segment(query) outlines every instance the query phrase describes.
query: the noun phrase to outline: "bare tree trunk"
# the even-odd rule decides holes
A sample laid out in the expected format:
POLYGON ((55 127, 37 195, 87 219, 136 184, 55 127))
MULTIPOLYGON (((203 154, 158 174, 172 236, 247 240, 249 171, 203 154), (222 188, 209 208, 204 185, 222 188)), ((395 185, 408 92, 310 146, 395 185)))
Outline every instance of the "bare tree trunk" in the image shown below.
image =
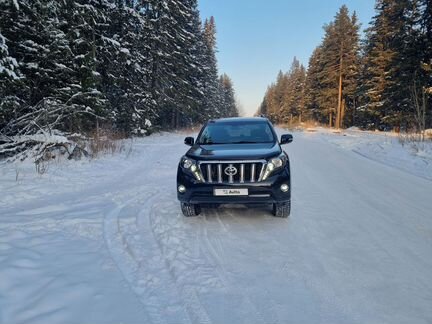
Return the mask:
POLYGON ((176 114, 176 110, 173 109, 171 117, 171 125, 172 129, 176 129, 177 128, 176 121, 177 121, 176 114))
POLYGON ((342 113, 343 115, 342 108, 342 99, 343 79, 342 72, 343 58, 341 54, 340 63, 339 81, 338 98, 338 104, 336 122, 336 127, 337 129, 341 128, 342 120, 342 113))
POLYGON ((345 112, 346 108, 345 110, 346 103, 345 99, 342 99, 341 107, 340 122, 340 127, 344 127, 344 122, 345 112))
POLYGON ((415 110, 415 118, 417 126, 418 132, 419 132, 421 141, 424 141, 425 137, 426 120, 427 100, 426 91, 425 87, 421 87, 421 98, 420 98, 415 78, 413 84, 411 91, 412 100, 415 110))
POLYGON ((96 136, 99 141, 100 134, 99 131, 99 120, 97 116, 96 118, 96 136))
POLYGON ((357 106, 356 108, 357 103, 356 101, 356 97, 354 97, 353 102, 352 118, 352 125, 355 125, 356 119, 356 112, 357 106))

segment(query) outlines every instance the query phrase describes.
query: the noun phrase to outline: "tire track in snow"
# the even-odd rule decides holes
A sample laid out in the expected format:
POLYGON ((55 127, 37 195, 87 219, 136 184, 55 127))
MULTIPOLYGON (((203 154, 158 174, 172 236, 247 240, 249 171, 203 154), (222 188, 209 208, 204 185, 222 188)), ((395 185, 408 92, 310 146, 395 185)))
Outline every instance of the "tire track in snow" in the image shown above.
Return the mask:
MULTIPOLYGON (((131 289, 146 309, 149 319, 151 323, 170 323, 169 319, 166 316, 168 306, 166 302, 178 299, 178 296, 172 296, 171 292, 175 291, 170 283, 169 277, 164 279, 163 262, 157 255, 157 247, 153 247, 149 244, 144 246, 144 251, 147 251, 148 255, 140 255, 133 250, 121 232, 120 224, 122 211, 123 211, 139 198, 134 198, 120 205, 104 217, 104 238, 110 254, 117 267, 122 274, 131 289)), ((186 317, 180 308, 171 306, 171 317, 175 319, 176 323, 187 323, 186 317)), ((157 195, 157 192, 152 194, 144 204, 142 210, 146 214, 157 195)))
MULTIPOLYGON (((228 271, 224 268, 222 259, 209 239, 207 232, 206 216, 188 219, 177 213, 176 218, 172 214, 162 215, 155 210, 161 212, 166 210, 162 207, 153 205, 150 212, 151 227, 169 268, 173 278, 177 285, 187 310, 193 323, 212 323, 210 318, 198 295, 203 286, 215 285, 224 293, 239 295, 242 308, 242 319, 247 318, 255 323, 279 323, 272 311, 268 312, 266 309, 272 310, 273 306, 266 301, 261 301, 259 306, 253 303, 250 297, 252 290, 236 284, 235 280, 230 279, 228 271), (196 230, 188 231, 184 224, 188 222, 198 225, 198 239, 194 246, 188 247, 187 244, 194 241, 187 235, 196 230), (206 263, 202 263, 201 257, 194 257, 198 253, 203 256, 206 263), (205 277, 211 274, 210 281, 205 277)), ((175 201, 175 197, 168 194, 165 200, 170 201, 175 201)), ((236 238, 225 227, 224 231, 233 238, 236 238)), ((223 225, 219 218, 219 226, 223 225)), ((171 205, 166 209, 173 209, 171 205)))
MULTIPOLYGON (((154 237, 165 260, 167 266, 181 296, 182 301, 192 323, 201 323, 208 324, 212 323, 210 318, 198 295, 197 289, 203 287, 198 287, 191 281, 187 278, 196 279, 195 275, 203 277, 205 286, 217 284, 220 279, 211 276, 211 273, 205 264, 200 264, 199 260, 194 260, 194 249, 183 246, 188 242, 187 235, 180 223, 175 220, 171 220, 172 224, 168 223, 165 215, 157 215, 156 212, 157 205, 153 204, 150 209, 149 214, 150 224, 154 237), (210 275, 209 278, 203 274, 210 275)), ((176 198, 169 194, 165 194, 166 201, 172 201, 176 198)), ((164 208, 158 208, 158 211, 164 211, 164 208)), ((167 217, 173 217, 169 213, 167 217)), ((177 218, 182 216, 177 214, 177 218)))
MULTIPOLYGON (((253 318, 255 323, 277 323, 272 320, 270 321, 264 317, 262 312, 252 301, 250 297, 250 290, 246 288, 246 292, 244 292, 244 288, 238 286, 235 280, 230 279, 230 276, 223 264, 223 257, 221 257, 217 251, 218 250, 211 241, 208 234, 208 224, 207 215, 204 215, 204 225, 201 221, 201 231, 200 229, 201 237, 201 241, 206 247, 206 249, 209 253, 206 254, 212 261, 216 266, 216 268, 226 287, 232 290, 237 292, 241 292, 241 298, 243 302, 246 306, 246 313, 252 311, 254 314, 253 318)), ((224 232, 232 238, 234 237, 227 227, 220 218, 220 213, 216 208, 215 213, 218 221, 224 232)), ((219 250, 223 250, 222 246, 219 250)))
MULTIPOLYGON (((264 293, 264 297, 258 303, 254 303, 250 296, 254 295, 250 286, 243 287, 247 291, 242 294, 248 304, 252 305, 257 317, 263 323, 273 323, 278 324, 279 322, 278 318, 275 315, 275 305, 279 305, 272 298, 269 290, 265 287, 261 287, 264 293)), ((217 220, 222 229, 227 232, 234 242, 241 240, 241 237, 232 233, 222 219, 220 210, 216 209, 215 212, 217 220)), ((234 212, 230 209, 224 209, 224 214, 225 214, 234 219, 236 219, 234 212)), ((208 238, 208 236, 206 233, 206 241, 209 246, 209 252, 215 251, 215 249, 211 247, 212 244, 208 238)), ((231 280, 231 285, 236 286, 235 281, 231 280)), ((236 287, 236 291, 241 291, 242 287, 236 287)), ((242 249, 242 253, 245 254, 248 252, 242 249)), ((258 230, 262 233, 262 229, 258 230)), ((207 216, 205 219, 207 223, 207 216)), ((205 231, 207 234, 207 229, 205 231)), ((251 225, 247 225, 251 227, 251 225)), ((215 256, 217 257, 217 253, 215 256)), ((252 229, 256 230, 255 228, 252 229)))

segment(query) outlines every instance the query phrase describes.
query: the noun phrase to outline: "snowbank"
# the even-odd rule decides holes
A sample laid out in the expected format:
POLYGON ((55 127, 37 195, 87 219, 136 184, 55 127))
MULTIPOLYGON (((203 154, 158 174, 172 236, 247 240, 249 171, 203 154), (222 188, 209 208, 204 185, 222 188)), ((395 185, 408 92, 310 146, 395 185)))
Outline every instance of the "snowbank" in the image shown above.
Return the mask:
POLYGON ((432 180, 432 141, 419 142, 400 141, 396 133, 372 132, 366 132, 353 128, 343 131, 340 133, 335 133, 330 130, 320 128, 316 135, 322 140, 333 144, 343 149, 349 150, 358 154, 364 157, 404 171, 417 176, 432 180))

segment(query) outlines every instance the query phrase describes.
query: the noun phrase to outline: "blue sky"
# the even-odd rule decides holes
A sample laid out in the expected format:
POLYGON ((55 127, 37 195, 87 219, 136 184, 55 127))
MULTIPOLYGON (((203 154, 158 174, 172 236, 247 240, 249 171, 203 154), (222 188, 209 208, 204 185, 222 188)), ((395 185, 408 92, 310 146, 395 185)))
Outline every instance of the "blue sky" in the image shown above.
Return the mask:
POLYGON ((346 4, 351 12, 355 10, 359 17, 363 29, 367 27, 374 13, 375 0, 282 0, 199 0, 201 15, 203 19, 212 15, 215 16, 218 33, 218 51, 219 69, 221 73, 227 73, 233 79, 238 99, 243 107, 247 114, 253 114, 261 102, 268 85, 274 81, 279 70, 287 71, 295 55, 306 67, 313 49, 320 43, 323 36, 323 25, 333 19, 340 6, 346 4))

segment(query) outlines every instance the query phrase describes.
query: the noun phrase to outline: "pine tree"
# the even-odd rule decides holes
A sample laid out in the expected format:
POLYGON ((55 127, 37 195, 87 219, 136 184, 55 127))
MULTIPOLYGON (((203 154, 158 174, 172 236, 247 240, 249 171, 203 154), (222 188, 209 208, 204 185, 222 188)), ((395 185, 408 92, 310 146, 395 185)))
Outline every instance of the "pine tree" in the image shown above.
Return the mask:
POLYGON ((422 51, 422 55, 423 89, 422 89, 425 93, 425 101, 426 114, 425 127, 428 128, 432 127, 432 5, 431 1, 426 0, 422 0, 420 3, 420 7, 422 12, 421 16, 420 25, 420 39, 422 51))
POLYGON ((0 129, 6 126, 9 121, 15 117, 15 112, 18 108, 20 104, 20 99, 15 94, 20 78, 20 73, 18 69, 18 64, 16 58, 10 57, 6 39, 0 32, 0 104, 0 129))
POLYGON ((52 104, 55 100, 55 85, 53 81, 55 77, 55 62, 46 60, 49 53, 52 36, 48 31, 54 31, 53 20, 48 18, 55 15, 54 8, 43 1, 12 1, 0 2, 0 10, 2 14, 0 20, 0 28, 5 38, 9 40, 8 45, 9 53, 17 60, 22 77, 19 89, 15 89, 15 98, 14 102, 19 104, 14 109, 13 114, 14 118, 8 121, 4 133, 8 134, 46 128, 56 113, 52 111, 52 104))
POLYGON ((413 107, 410 90, 413 86, 413 80, 423 79, 420 65, 422 53, 419 31, 419 24, 421 16, 419 1, 415 0, 378 0, 375 7, 377 14, 373 19, 367 32, 365 56, 365 63, 367 67, 365 72, 366 90, 366 109, 371 112, 372 118, 371 122, 377 127, 381 125, 387 127, 408 128, 413 121, 413 107))
POLYGON ((6 135, 29 134, 55 131, 88 133, 103 125, 128 134, 147 134, 152 124, 167 128, 180 127, 227 115, 237 115, 231 79, 225 75, 219 80, 216 56, 216 29, 214 17, 208 20, 203 28, 196 0, 2 0, 0 4, 0 95, 0 131, 6 135))
POLYGON ((224 117, 237 117, 239 114, 235 99, 235 94, 232 80, 227 74, 223 74, 219 80, 219 87, 221 94, 221 107, 224 117))
POLYGON ((131 133, 140 135, 148 133, 148 126, 156 117, 156 108, 150 90, 150 85, 147 78, 149 71, 149 47, 146 40, 148 26, 146 24, 145 17, 139 12, 140 8, 134 7, 131 1, 122 1, 118 0, 116 8, 109 15, 110 22, 103 38, 103 45, 99 54, 101 63, 97 69, 102 78, 102 87, 111 107, 110 116, 117 128, 127 134, 131 133))
POLYGON ((359 82, 361 75, 361 55, 360 53, 361 49, 359 32, 360 28, 356 12, 354 12, 351 17, 351 22, 350 27, 347 31, 347 36, 349 44, 344 57, 344 63, 343 82, 342 105, 341 109, 340 124, 341 127, 346 126, 351 126, 355 124, 355 121, 360 98, 360 86, 359 82))
POLYGON ((218 70, 216 56, 216 26, 214 17, 205 20, 203 32, 204 34, 204 54, 202 58, 203 59, 202 63, 204 71, 204 78, 203 82, 204 86, 204 91, 206 94, 204 101, 204 110, 206 115, 210 116, 210 118, 216 118, 222 116, 221 107, 221 100, 218 81, 218 70))
POLYGON ((285 74, 283 83, 284 92, 282 100, 280 112, 282 116, 282 120, 285 122, 291 122, 295 119, 301 123, 303 116, 305 113, 305 90, 306 72, 304 66, 294 57, 289 73, 285 74))
POLYGON ((336 16, 334 21, 325 27, 325 35, 322 46, 320 62, 323 66, 319 76, 319 81, 321 85, 321 90, 318 96, 318 102, 323 113, 328 116, 329 124, 339 128, 343 126, 344 119, 346 108, 346 103, 351 99, 357 95, 354 92, 356 88, 355 84, 358 73, 359 31, 359 27, 356 15, 349 16, 349 12, 347 6, 342 6, 336 16))
POLYGON ((260 114, 264 114, 274 122, 277 123, 290 123, 295 120, 300 122, 305 118, 306 112, 305 90, 306 82, 306 71, 303 65, 294 57, 291 68, 287 73, 279 72, 275 83, 268 88, 258 112, 260 114))
POLYGON ((6 39, 0 32, 0 75, 6 78, 6 77, 12 79, 17 79, 19 78, 17 72, 18 65, 16 59, 10 56, 9 55, 8 47, 6 43, 6 39))
POLYGON ((321 85, 319 76, 322 70, 321 57, 321 47, 317 47, 313 52, 310 58, 307 73, 305 84, 305 100, 306 118, 315 120, 320 122, 324 122, 324 117, 321 113, 318 99, 318 95, 321 91, 321 85))

